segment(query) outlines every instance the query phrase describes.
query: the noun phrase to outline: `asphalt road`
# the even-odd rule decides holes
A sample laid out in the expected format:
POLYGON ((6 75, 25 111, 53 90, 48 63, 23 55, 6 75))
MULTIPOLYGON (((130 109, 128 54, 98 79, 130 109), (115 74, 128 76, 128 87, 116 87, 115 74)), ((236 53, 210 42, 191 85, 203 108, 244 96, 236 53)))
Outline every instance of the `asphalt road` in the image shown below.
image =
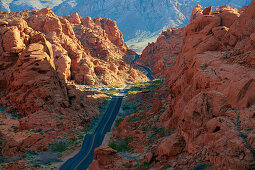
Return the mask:
POLYGON ((151 81, 155 79, 152 75, 153 73, 151 69, 149 67, 141 65, 137 65, 140 67, 144 68, 147 72, 147 76, 151 81))
MULTIPOLYGON (((100 146, 102 143, 107 132, 110 131, 113 124, 120 109, 123 97, 129 90, 129 88, 124 88, 126 89, 121 90, 119 96, 115 96, 113 97, 109 106, 103 118, 97 128, 94 134, 89 134, 85 135, 83 143, 80 152, 73 157, 71 158, 63 164, 60 168, 60 170, 86 170, 93 160, 94 154, 94 149, 100 146)), ((153 74, 150 68, 145 66, 139 65, 139 66, 144 68, 147 72, 147 75, 150 80, 154 80, 153 74)), ((133 64, 139 57, 139 55, 136 55, 134 61, 133 59, 133 64)))
MULTIPOLYGON (((151 81, 155 79, 152 75, 153 75, 153 73, 151 69, 149 67, 141 65, 138 65, 138 66, 143 68, 147 71, 147 75, 146 75, 151 81)), ((139 59, 140 56, 139 55, 135 55, 135 57, 133 61, 132 60, 133 64, 135 64, 136 60, 139 59)))
MULTIPOLYGON (((115 120, 121 106, 123 96, 114 96, 112 99, 110 104, 102 120, 96 130, 94 134, 89 134, 85 135, 83 143, 80 152, 70 159, 63 164, 60 168, 60 170, 73 170, 71 169, 78 170, 84 170, 90 165, 93 160, 94 154, 94 149, 98 147, 102 144, 103 140, 106 133, 111 130, 112 125, 114 121, 115 120)), ((125 90, 122 92, 124 93, 127 91, 125 90)))

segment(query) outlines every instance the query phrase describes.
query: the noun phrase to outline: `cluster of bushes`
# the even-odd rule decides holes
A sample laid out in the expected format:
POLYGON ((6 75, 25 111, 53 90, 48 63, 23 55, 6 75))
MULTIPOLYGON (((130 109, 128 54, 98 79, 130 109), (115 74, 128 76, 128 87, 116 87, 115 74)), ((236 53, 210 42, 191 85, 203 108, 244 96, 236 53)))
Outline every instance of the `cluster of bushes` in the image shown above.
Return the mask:
POLYGON ((123 111, 129 110, 133 109, 131 110, 134 110, 135 113, 137 110, 137 106, 136 105, 124 104, 122 107, 123 111))
POLYGON ((110 147, 118 152, 121 152, 128 151, 132 150, 129 146, 130 139, 131 141, 132 139, 131 137, 127 137, 122 141, 113 141, 109 144, 109 148, 110 147))
POLYGON ((55 152, 62 152, 68 149, 68 142, 64 141, 57 141, 59 142, 54 142, 56 143, 49 145, 51 146, 51 150, 55 152))
POLYGON ((136 94, 136 93, 141 91, 143 87, 144 88, 148 89, 153 90, 163 84, 164 80, 162 79, 155 79, 155 80, 148 82, 143 83, 145 82, 138 83, 140 82, 134 82, 134 86, 131 89, 129 94, 136 94))

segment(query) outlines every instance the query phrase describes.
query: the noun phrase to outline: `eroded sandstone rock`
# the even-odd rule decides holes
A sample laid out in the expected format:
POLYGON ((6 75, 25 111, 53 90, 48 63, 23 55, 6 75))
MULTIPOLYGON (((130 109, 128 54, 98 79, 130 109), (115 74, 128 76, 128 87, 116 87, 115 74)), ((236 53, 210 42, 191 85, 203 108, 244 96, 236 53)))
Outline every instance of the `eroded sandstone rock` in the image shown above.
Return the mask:
POLYGON ((89 124, 87 120, 94 118, 99 114, 99 107, 105 99, 105 95, 98 95, 97 98, 86 94, 70 84, 77 83, 87 85, 118 84, 122 84, 136 80, 146 80, 147 78, 137 69, 127 64, 124 57, 133 53, 127 47, 115 22, 107 19, 98 18, 91 21, 92 27, 86 27, 81 24, 80 18, 76 12, 69 17, 69 21, 63 17, 56 16, 49 7, 38 11, 27 11, 8 13, 4 12, 0 14, 2 18, 6 18, 6 21, 0 20, 0 32, 2 36, 2 41, 0 41, 0 108, 5 112, 0 112, 1 119, 0 132, 1 140, 10 142, 0 146, 0 156, 19 156, 29 150, 41 152, 50 149, 50 145, 56 142, 63 137, 65 138, 64 142, 68 142, 69 138, 78 137, 70 133, 74 130, 86 129, 89 124), (100 44, 94 44, 93 49, 97 49, 94 56, 91 49, 82 45, 95 36, 100 40, 100 44), (99 57, 102 54, 110 54, 109 61, 99 57), (79 32, 75 29, 78 25, 88 32, 79 32), (13 118, 11 115, 16 116, 20 118, 13 118), (89 34, 92 30, 93 34, 89 34), (118 69, 121 65, 122 69, 118 69))
MULTIPOLYGON (((143 153, 143 158, 149 163, 147 167, 163 169, 165 164, 176 169, 182 169, 197 168, 201 166, 209 167, 215 169, 254 169, 255 165, 254 153, 254 133, 255 123, 254 116, 255 102, 254 81, 255 77, 254 62, 254 10, 255 0, 249 6, 244 9, 239 11, 228 6, 223 6, 213 11, 208 10, 203 13, 202 7, 198 5, 194 8, 191 18, 191 23, 184 28, 185 30, 182 45, 168 42, 166 36, 160 36, 155 44, 149 45, 144 51, 140 61, 154 68, 158 63, 147 64, 152 60, 164 57, 155 55, 163 50, 168 50, 169 46, 165 45, 159 46, 154 45, 165 43, 172 46, 181 46, 179 53, 175 58, 175 64, 168 69, 164 70, 165 80, 163 85, 155 90, 153 96, 149 93, 141 93, 129 98, 129 100, 134 100, 142 95, 148 95, 143 100, 153 99, 158 98, 157 102, 147 104, 154 107, 147 110, 142 110, 145 105, 138 103, 137 107, 142 109, 126 118, 114 132, 114 139, 122 139, 128 135, 136 142, 131 141, 134 150, 143 153), (159 136, 163 131, 161 126, 170 131, 169 133, 159 136), (147 147, 142 144, 148 141, 152 143, 147 147), (163 97, 166 93, 168 97, 163 97), (156 104, 159 108, 155 109, 156 104)), ((165 63, 172 60, 166 58, 165 63)), ((140 164, 144 161, 135 161, 140 164)))
POLYGON ((114 150, 108 146, 104 146, 102 145, 94 150, 95 155, 94 157, 95 161, 91 163, 91 169, 99 170, 100 169, 112 169, 114 167, 118 169, 119 168, 121 168, 124 163, 128 161, 127 160, 121 159, 122 158, 118 155, 116 150, 114 150))

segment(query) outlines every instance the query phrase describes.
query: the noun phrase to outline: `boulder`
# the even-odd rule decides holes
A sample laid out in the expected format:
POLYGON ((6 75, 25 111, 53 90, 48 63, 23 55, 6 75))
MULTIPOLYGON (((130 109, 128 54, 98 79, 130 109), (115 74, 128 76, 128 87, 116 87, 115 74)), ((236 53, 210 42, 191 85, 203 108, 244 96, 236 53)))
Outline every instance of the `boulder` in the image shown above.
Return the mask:
POLYGON ((16 26, 12 26, 14 27, 8 27, 5 32, 3 36, 3 47, 6 52, 16 53, 20 53, 25 47, 25 45, 22 39, 21 40, 20 32, 16 26))
POLYGON ((91 169, 99 170, 100 169, 110 169, 114 167, 122 167, 122 164, 126 162, 126 160, 122 159, 121 158, 117 153, 117 151, 113 149, 108 146, 106 146, 102 145, 94 150, 95 155, 94 158, 95 161, 91 163, 91 169))
POLYGON ((185 137, 174 134, 174 135, 169 136, 164 139, 164 140, 160 142, 157 149, 159 157, 166 156, 176 156, 182 152, 185 147, 186 143, 184 138, 185 137))

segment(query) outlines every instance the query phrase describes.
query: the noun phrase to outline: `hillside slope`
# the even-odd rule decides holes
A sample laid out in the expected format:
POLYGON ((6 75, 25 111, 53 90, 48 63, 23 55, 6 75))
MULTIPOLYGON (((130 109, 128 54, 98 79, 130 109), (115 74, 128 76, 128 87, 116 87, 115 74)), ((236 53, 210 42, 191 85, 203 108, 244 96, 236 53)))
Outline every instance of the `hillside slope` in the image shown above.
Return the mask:
POLYGON ((32 153, 47 151, 55 144, 69 144, 72 138, 76 139, 80 137, 78 132, 83 132, 88 128, 90 121, 96 118, 99 114, 99 108, 107 96, 99 93, 85 92, 78 90, 75 85, 124 85, 129 82, 138 81, 146 81, 147 77, 125 61, 135 53, 128 49, 124 41, 121 33, 116 26, 116 22, 106 18, 82 18, 76 13, 63 17, 58 17, 48 8, 44 8, 39 11, 5 12, 0 11, 0 114, 0 153, 1 163, 6 156, 10 159, 16 156, 29 155, 32 153))
MULTIPOLYGON (((172 168, 177 169, 255 169, 255 163, 255 42, 254 23, 255 13, 255 0, 248 6, 239 10, 226 6, 212 11, 210 7, 203 10, 199 4, 194 8, 191 18, 191 23, 185 27, 183 41, 170 41, 171 37, 175 38, 177 30, 173 29, 163 33, 155 44, 148 46, 143 55, 144 61, 148 55, 148 60, 157 60, 160 55, 171 49, 174 45, 181 46, 181 52, 174 58, 175 63, 170 67, 163 67, 165 82, 154 91, 145 91, 130 97, 128 101, 134 109, 134 113, 126 117, 113 132, 111 147, 115 149, 110 153, 106 152, 108 147, 101 147, 95 150, 95 161, 92 165, 93 169, 109 167, 113 169, 151 168, 162 169, 172 168), (121 149, 129 151, 121 154, 116 153, 116 150, 121 151, 121 149), (106 157, 111 160, 104 161, 106 157), (154 53, 149 53, 150 49, 154 53)), ((162 58, 168 62, 166 57, 162 54, 162 58)), ((170 58, 169 63, 174 59, 170 58)))

